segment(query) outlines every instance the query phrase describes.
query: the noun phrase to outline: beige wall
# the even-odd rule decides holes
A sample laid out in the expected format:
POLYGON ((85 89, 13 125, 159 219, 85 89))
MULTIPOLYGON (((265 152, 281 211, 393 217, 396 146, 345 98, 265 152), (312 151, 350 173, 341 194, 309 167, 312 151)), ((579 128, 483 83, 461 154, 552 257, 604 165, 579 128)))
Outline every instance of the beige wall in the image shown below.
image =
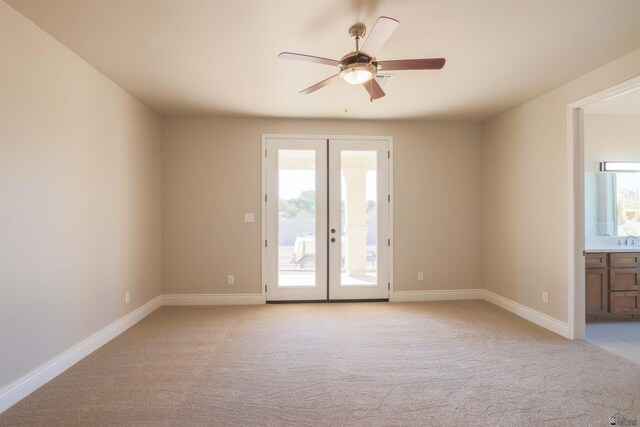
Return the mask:
POLYGON ((567 316, 567 179, 566 104, 640 73, 640 50, 626 56, 481 125, 379 121, 196 118, 170 118, 163 121, 156 115, 0 0, 1 26, 0 234, 0 388, 165 291, 165 293, 258 293, 261 289, 261 223, 244 224, 243 212, 261 213, 261 133, 385 135, 394 136, 395 290, 485 288, 563 321, 567 316), (550 305, 541 304, 541 290, 550 291, 550 305), (226 285, 227 274, 236 275, 236 285, 226 285), (124 305, 124 291, 131 291, 131 304, 124 305), (425 272, 425 282, 417 282, 418 271, 425 272))
POLYGON ((563 321, 567 321, 568 275, 568 204, 571 197, 568 190, 567 104, 640 74, 640 49, 629 54, 529 102, 498 116, 485 124, 483 134, 483 204, 484 208, 483 237, 483 282, 486 289, 563 321), (549 290, 549 304, 542 304, 541 295, 543 290, 549 290))
POLYGON ((630 115, 589 114, 584 114, 584 145, 585 171, 599 171, 599 162, 608 161, 631 161, 640 162, 640 116, 630 115))
POLYGON ((0 2, 1 24, 1 116, 0 150, 1 196, 0 387, 9 383, 160 294, 161 287, 160 144, 161 119, 71 52, 4 3, 0 2), (131 290, 131 304, 124 305, 124 290, 131 290))
POLYGON ((409 122, 326 120, 166 118, 163 124, 163 293, 257 293, 261 292, 261 163, 261 133, 353 135, 389 135, 394 137, 394 239, 394 277, 396 290, 481 288, 481 205, 480 128, 473 124, 432 124, 409 122), (243 222, 243 212, 255 212, 257 220, 253 225, 243 222), (226 285, 228 274, 236 275, 236 285, 226 285), (416 281, 419 270, 425 273, 424 283, 416 281))

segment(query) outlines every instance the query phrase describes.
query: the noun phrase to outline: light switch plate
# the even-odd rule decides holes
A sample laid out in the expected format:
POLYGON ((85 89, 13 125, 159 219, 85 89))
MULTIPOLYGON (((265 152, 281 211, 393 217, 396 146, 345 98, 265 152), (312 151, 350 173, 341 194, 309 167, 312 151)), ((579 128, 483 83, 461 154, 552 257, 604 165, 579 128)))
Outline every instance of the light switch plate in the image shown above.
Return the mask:
POLYGON ((244 216, 244 222, 247 223, 253 223, 254 221, 254 214, 252 213, 245 213, 244 216))

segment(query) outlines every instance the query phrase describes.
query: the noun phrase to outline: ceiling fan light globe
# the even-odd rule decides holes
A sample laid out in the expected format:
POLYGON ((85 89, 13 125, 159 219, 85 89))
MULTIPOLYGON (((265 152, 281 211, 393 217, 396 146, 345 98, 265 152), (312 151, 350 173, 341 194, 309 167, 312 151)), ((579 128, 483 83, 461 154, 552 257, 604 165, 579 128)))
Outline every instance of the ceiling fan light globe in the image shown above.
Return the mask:
POLYGON ((354 68, 345 70, 340 73, 340 77, 345 81, 350 84, 357 85, 364 83, 370 80, 374 77, 373 73, 367 69, 357 69, 354 68))
POLYGON ((371 80, 376 76, 377 70, 376 66, 371 63, 358 63, 356 62, 343 66, 339 75, 347 83, 355 85, 359 85, 371 80))

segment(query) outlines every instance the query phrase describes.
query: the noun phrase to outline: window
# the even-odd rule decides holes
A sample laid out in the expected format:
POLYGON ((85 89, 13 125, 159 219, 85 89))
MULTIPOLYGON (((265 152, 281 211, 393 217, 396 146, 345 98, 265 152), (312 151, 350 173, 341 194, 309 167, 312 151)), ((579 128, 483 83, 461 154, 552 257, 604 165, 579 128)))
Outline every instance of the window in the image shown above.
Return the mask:
POLYGON ((616 216, 617 236, 640 236, 640 173, 616 173, 615 178, 616 216))

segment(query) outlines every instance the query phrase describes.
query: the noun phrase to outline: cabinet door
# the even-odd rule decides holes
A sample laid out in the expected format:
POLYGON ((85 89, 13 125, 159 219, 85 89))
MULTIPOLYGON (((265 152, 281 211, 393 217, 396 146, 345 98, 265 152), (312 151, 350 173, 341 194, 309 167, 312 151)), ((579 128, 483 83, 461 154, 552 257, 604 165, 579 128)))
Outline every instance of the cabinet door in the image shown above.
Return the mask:
POLYGON ((640 269, 636 268, 611 268, 609 280, 610 286, 610 290, 627 290, 632 291, 640 289, 640 269))
POLYGON ((586 305, 586 314, 591 316, 596 315, 604 315, 608 313, 608 302, 607 298, 608 288, 606 269, 603 268, 599 269, 586 269, 585 283, 586 287, 585 291, 586 305))
POLYGON ((613 292, 613 291, 609 293, 610 297, 611 315, 627 315, 640 314, 640 305, 639 292, 629 292, 619 291, 613 292))

